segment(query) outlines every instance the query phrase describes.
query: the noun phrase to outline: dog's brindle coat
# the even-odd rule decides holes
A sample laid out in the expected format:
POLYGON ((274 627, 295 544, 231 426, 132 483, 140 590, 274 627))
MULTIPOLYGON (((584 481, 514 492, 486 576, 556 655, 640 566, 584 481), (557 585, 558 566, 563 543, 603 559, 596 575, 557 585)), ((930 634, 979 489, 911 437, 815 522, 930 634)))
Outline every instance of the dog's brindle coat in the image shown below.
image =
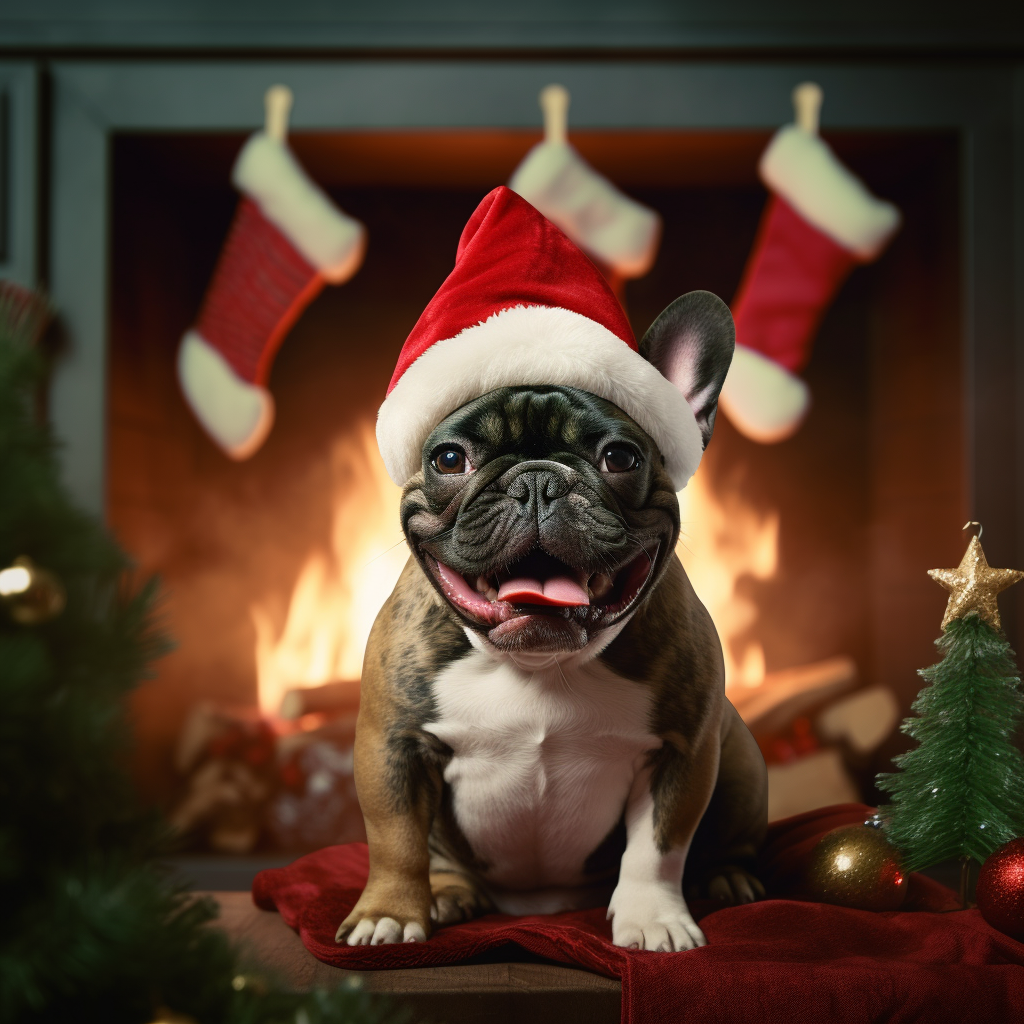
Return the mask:
MULTIPOLYGON (((413 555, 375 624, 366 649, 356 743, 355 778, 370 845, 370 873, 363 895, 337 932, 349 944, 423 940, 434 922, 449 923, 492 909, 542 912, 609 901, 615 943, 649 949, 685 949, 705 942, 685 905, 680 886, 685 863, 687 884, 734 903, 756 899, 761 886, 749 872, 766 823, 766 775, 760 752, 725 695, 722 655, 715 629, 673 552, 679 531, 678 501, 655 443, 631 418, 603 399, 569 387, 505 387, 473 401, 444 420, 424 443, 422 469, 403 489, 402 522, 413 555), (517 604, 471 593, 475 580, 490 593, 525 564, 531 575, 559 568, 592 588, 590 605, 517 604)), ((732 349, 732 323, 725 305, 707 293, 691 293, 670 306, 646 335, 640 349, 689 398, 706 445, 732 349)))

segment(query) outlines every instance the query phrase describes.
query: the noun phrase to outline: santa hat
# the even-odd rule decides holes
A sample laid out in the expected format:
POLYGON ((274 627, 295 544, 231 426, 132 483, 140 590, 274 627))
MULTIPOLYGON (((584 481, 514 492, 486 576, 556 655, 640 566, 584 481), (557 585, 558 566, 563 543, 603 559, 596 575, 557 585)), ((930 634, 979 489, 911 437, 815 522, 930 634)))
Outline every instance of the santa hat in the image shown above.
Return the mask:
POLYGON ((403 348, 377 421, 377 441, 390 477, 401 486, 420 468, 424 441, 442 419, 470 401, 497 388, 522 385, 562 385, 584 390, 610 401, 634 419, 658 444, 675 487, 681 489, 696 469, 703 450, 702 435, 691 407, 681 392, 641 355, 624 311, 595 265, 554 225, 512 190, 499 186, 485 197, 464 228, 458 247, 455 267, 416 323, 403 348))

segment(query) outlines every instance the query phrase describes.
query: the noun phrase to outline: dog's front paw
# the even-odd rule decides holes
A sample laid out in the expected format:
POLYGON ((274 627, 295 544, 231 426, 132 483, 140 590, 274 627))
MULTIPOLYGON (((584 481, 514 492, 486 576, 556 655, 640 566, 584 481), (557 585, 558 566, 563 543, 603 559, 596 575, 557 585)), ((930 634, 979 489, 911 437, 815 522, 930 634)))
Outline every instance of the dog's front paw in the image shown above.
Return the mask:
POLYGON ((706 938, 690 914, 681 893, 660 883, 620 883, 613 893, 609 906, 608 916, 612 921, 613 943, 620 947, 664 952, 688 950, 708 944, 706 938))
POLYGON ((476 885, 464 876, 454 872, 436 872, 431 874, 431 884, 433 904, 431 911, 431 919, 439 926, 462 922, 493 910, 493 906, 476 885))
POLYGON ((765 897, 765 890, 759 879, 741 867, 728 867, 723 869, 710 880, 708 887, 709 896, 728 905, 737 905, 754 902, 765 897))
POLYGON ((350 946, 388 944, 406 942, 424 942, 430 932, 429 909, 424 912, 412 906, 393 906, 383 909, 372 901, 365 901, 361 898, 347 918, 341 924, 336 932, 335 941, 340 944, 345 943, 350 946))
POLYGON ((364 945, 375 945, 408 942, 421 942, 426 940, 426 931, 420 923, 413 921, 404 922, 388 916, 375 917, 363 917, 352 925, 348 919, 340 926, 336 935, 336 943, 346 942, 349 946, 364 945))
POLYGON ((685 895, 691 900, 708 898, 728 906, 735 906, 754 902, 765 897, 765 890, 760 880, 743 867, 738 865, 728 864, 705 870, 692 885, 688 883, 685 895))

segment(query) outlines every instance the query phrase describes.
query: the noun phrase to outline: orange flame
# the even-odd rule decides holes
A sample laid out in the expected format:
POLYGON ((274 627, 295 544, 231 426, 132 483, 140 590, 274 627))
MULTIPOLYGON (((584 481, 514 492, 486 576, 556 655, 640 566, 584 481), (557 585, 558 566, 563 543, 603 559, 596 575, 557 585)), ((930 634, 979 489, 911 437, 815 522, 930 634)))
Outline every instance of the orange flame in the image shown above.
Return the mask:
POLYGON ((772 577, 777 570, 779 519, 777 511, 761 515, 745 501, 737 489, 723 489, 722 494, 714 494, 707 482, 707 474, 698 472, 679 496, 682 530, 677 551, 695 591, 709 611, 722 643, 725 662, 727 691, 759 686, 765 679, 765 658, 763 646, 748 635, 758 616, 757 604, 737 590, 738 582, 745 577, 763 580, 772 577))
POLYGON ((364 648, 378 611, 392 591, 409 554, 399 526, 400 489, 392 483, 379 456, 372 424, 365 422, 352 433, 336 439, 331 454, 333 516, 329 547, 311 552, 294 585, 284 626, 278 635, 269 606, 257 603, 249 608, 256 631, 256 658, 259 704, 264 714, 275 715, 288 689, 360 678, 364 648))

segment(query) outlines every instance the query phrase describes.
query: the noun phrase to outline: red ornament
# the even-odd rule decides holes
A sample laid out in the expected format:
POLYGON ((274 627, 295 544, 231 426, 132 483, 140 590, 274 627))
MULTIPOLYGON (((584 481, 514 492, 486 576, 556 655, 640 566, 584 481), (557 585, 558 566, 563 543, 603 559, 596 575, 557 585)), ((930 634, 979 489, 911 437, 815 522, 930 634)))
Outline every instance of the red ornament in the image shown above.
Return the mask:
POLYGON ((987 858, 981 868, 976 889, 976 903, 983 917, 992 927, 1017 940, 1024 941, 1024 836, 1006 843, 987 858))

